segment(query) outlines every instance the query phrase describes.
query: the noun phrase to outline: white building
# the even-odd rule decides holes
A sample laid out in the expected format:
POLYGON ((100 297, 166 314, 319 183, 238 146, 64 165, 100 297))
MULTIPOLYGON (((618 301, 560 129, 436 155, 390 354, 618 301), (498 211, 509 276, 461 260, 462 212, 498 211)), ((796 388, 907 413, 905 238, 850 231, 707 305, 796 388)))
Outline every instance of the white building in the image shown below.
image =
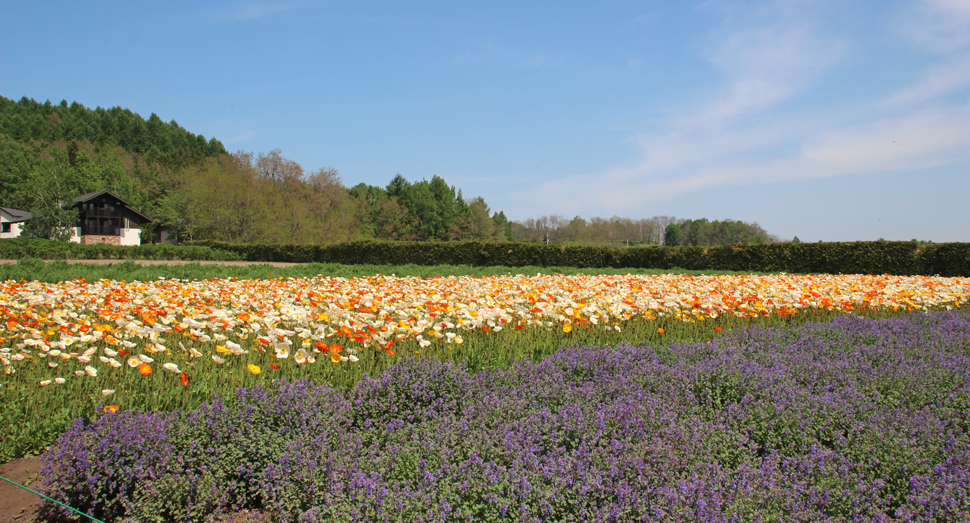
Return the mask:
POLYGON ((0 239, 14 238, 19 236, 22 231, 21 224, 29 219, 31 215, 29 212, 10 208, 0 207, 0 239))
MULTIPOLYGON (((127 202, 107 190, 80 195, 70 202, 70 207, 78 209, 79 213, 78 226, 72 228, 70 241, 85 244, 103 243, 122 246, 135 246, 141 244, 142 226, 153 222, 148 217, 134 210, 127 202)), ((20 235, 22 231, 21 224, 31 218, 30 212, 0 207, 1 239, 14 238, 20 235)))

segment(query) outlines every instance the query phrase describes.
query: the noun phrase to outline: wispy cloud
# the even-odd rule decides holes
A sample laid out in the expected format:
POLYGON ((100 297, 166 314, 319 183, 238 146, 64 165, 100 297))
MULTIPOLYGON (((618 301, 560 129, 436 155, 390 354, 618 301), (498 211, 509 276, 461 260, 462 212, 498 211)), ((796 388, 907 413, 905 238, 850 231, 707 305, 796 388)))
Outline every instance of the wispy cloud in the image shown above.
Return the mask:
POLYGON ((845 128, 824 131, 803 146, 800 158, 815 167, 821 175, 849 174, 895 170, 927 168, 970 158, 970 111, 965 107, 958 111, 937 109, 924 110, 901 118, 886 119, 845 128))
POLYGON ((956 111, 932 109, 899 118, 886 119, 864 124, 830 128, 800 134, 804 126, 768 125, 749 129, 745 135, 708 143, 701 143, 672 136, 655 145, 656 149, 667 153, 633 167, 617 168, 591 176, 575 176, 544 184, 531 199, 577 203, 569 213, 601 214, 605 212, 628 213, 649 202, 657 202, 695 191, 723 187, 731 187, 907 169, 925 169, 961 161, 970 161, 970 106, 956 111), (779 143, 803 143, 797 151, 788 155, 756 156, 748 153, 779 143), (574 197, 578 187, 582 187, 583 200, 578 203, 574 197))
POLYGON ((797 7, 812 8, 804 2, 766 2, 752 18, 760 23, 757 28, 737 21, 746 18, 733 11, 725 15, 725 26, 712 31, 707 60, 723 74, 724 82, 690 109, 671 114, 656 133, 635 135, 630 140, 643 151, 642 160, 632 165, 614 167, 598 173, 571 176, 543 184, 528 198, 553 208, 563 201, 573 202, 573 209, 566 212, 637 214, 646 202, 668 200, 679 195, 718 188, 773 184, 787 181, 926 168, 970 161, 970 106, 963 102, 945 101, 944 96, 966 91, 970 81, 970 24, 963 33, 957 29, 970 19, 970 1, 929 0, 920 5, 922 25, 913 22, 906 27, 910 41, 944 55, 944 62, 922 72, 910 86, 848 109, 832 105, 807 109, 788 102, 810 101, 813 88, 826 85, 826 74, 847 55, 847 44, 823 34, 811 16, 798 16, 797 7), (570 196, 582 185, 582 201, 570 196))
POLYGON ((954 93, 970 87, 970 0, 925 0, 904 10, 900 15, 897 30, 926 51, 936 56, 940 62, 929 67, 920 74, 921 79, 913 85, 903 89, 889 97, 886 103, 890 106, 913 104, 954 93))
POLYGON ((897 27, 900 32, 928 50, 944 54, 966 49, 970 46, 970 3, 966 0, 923 0, 901 11, 897 27))
POLYGON ((227 144, 231 144, 249 141, 256 137, 257 133, 251 130, 240 135, 234 136, 228 139, 222 141, 227 144))
POLYGON ((839 45, 825 41, 805 28, 786 25, 774 27, 740 29, 719 41, 709 59, 714 66, 721 70, 727 79, 727 83, 714 98, 703 105, 701 110, 691 115, 681 123, 690 125, 705 124, 762 112, 776 106, 805 91, 826 68, 837 61, 841 52, 839 45))
POLYGON ((907 87, 891 95, 884 103, 888 106, 906 106, 955 93, 970 87, 970 52, 956 55, 947 60, 945 64, 930 67, 921 75, 922 79, 915 84, 907 87))

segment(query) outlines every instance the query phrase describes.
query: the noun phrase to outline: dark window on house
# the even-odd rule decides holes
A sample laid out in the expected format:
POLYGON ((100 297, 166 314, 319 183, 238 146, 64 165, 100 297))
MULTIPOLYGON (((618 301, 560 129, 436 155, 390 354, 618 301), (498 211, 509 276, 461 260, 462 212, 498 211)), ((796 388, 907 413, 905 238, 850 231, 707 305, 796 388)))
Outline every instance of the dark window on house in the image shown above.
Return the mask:
POLYGON ((10 233, 12 229, 11 228, 12 224, 10 223, 5 223, 7 222, 1 224, 0 227, 0 232, 5 233, 10 233))
POLYGON ((92 202, 85 202, 82 206, 83 215, 82 230, 82 235, 119 236, 121 231, 123 220, 121 209, 110 203, 103 201, 96 201, 92 202))

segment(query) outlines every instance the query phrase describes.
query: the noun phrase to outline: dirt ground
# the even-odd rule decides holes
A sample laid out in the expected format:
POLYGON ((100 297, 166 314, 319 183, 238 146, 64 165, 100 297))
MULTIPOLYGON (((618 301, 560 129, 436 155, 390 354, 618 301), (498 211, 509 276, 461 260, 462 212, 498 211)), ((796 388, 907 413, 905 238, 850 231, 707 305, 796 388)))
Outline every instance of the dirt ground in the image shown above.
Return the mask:
MULTIPOLYGON (((37 505, 42 499, 38 496, 0 479, 0 522, 22 523, 36 521, 37 505)), ((39 476, 42 464, 39 456, 19 459, 0 465, 0 476, 35 490, 40 485, 39 476)))
MULTIPOLYGON (((171 260, 131 260, 137 265, 179 265, 190 264, 211 265, 241 266, 254 265, 269 265, 275 267, 290 267, 303 264, 284 262, 259 262, 237 261, 193 261, 171 260)), ((123 263, 130 260, 107 259, 91 260, 80 260, 74 259, 65 261, 69 264, 111 265, 116 264, 123 263)), ((17 263, 17 260, 1 259, 0 264, 12 264, 17 263)))
MULTIPOLYGON (((0 479, 0 523, 44 523, 38 516, 38 507, 43 498, 0 479)), ((40 473, 42 462, 40 456, 26 458, 22 458, 0 465, 0 476, 35 490, 40 486, 40 473)), ((268 522, 271 518, 269 514, 247 510, 218 517, 214 520, 223 523, 245 523, 268 522)), ((79 517, 81 521, 87 521, 87 518, 79 517)))

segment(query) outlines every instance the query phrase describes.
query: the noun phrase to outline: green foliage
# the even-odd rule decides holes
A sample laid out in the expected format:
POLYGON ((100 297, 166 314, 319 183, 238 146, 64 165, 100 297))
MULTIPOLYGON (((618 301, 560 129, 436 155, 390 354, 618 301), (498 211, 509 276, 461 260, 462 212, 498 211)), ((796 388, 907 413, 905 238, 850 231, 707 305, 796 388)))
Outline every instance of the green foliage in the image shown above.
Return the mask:
MULTIPOLYGON (((22 258, 14 264, 0 264, 0 281, 33 280, 52 283, 80 279, 92 282, 104 279, 119 281, 153 281, 159 279, 205 280, 215 278, 257 279, 314 277, 320 275, 349 278, 372 276, 376 274, 393 275, 401 277, 436 277, 472 275, 480 277, 512 274, 533 275, 548 273, 548 269, 534 266, 518 267, 484 267, 437 265, 433 266, 413 265, 351 265, 312 263, 281 267, 266 264, 234 265, 190 263, 149 265, 137 264, 131 260, 119 260, 115 263, 68 263, 62 259, 45 262, 39 258, 22 258)), ((194 255, 197 260, 213 259, 219 256, 231 256, 235 253, 218 252, 206 247, 193 246, 189 247, 162 244, 142 246, 142 252, 156 260, 187 258, 194 255)), ((637 269, 582 269, 573 267, 555 271, 566 275, 585 274, 728 274, 728 272, 637 269)))
POLYGON ((730 245, 712 247, 662 246, 623 248, 503 242, 395 242, 357 241, 316 245, 238 244, 219 242, 202 242, 194 243, 237 253, 242 258, 250 261, 387 265, 454 265, 520 267, 524 266, 592 268, 674 269, 761 272, 970 276, 970 243, 922 244, 915 242, 786 243, 730 245))
POLYGON ((84 245, 73 242, 20 237, 11 239, 0 240, 0 259, 16 259, 33 258, 53 260, 76 259, 86 259, 90 260, 101 259, 129 260, 134 259, 159 260, 220 260, 227 261, 239 259, 239 255, 233 252, 202 245, 196 246, 178 246, 167 244, 149 244, 137 246, 116 246, 105 244, 96 244, 84 245))
POLYGON ((130 152, 150 154, 152 160, 168 165, 179 166, 226 154, 226 150, 219 141, 190 133, 173 121, 166 123, 153 113, 147 122, 139 115, 121 107, 89 109, 76 102, 69 105, 64 100, 57 106, 50 102, 40 103, 25 97, 16 102, 0 96, 0 134, 6 134, 19 141, 85 141, 102 146, 119 146, 130 152))
POLYGON ((679 223, 673 223, 668 225, 665 232, 665 246, 712 246, 734 244, 754 244, 767 243, 768 235, 757 223, 750 224, 739 221, 726 220, 722 221, 711 221, 704 218, 696 220, 685 220, 679 223))

